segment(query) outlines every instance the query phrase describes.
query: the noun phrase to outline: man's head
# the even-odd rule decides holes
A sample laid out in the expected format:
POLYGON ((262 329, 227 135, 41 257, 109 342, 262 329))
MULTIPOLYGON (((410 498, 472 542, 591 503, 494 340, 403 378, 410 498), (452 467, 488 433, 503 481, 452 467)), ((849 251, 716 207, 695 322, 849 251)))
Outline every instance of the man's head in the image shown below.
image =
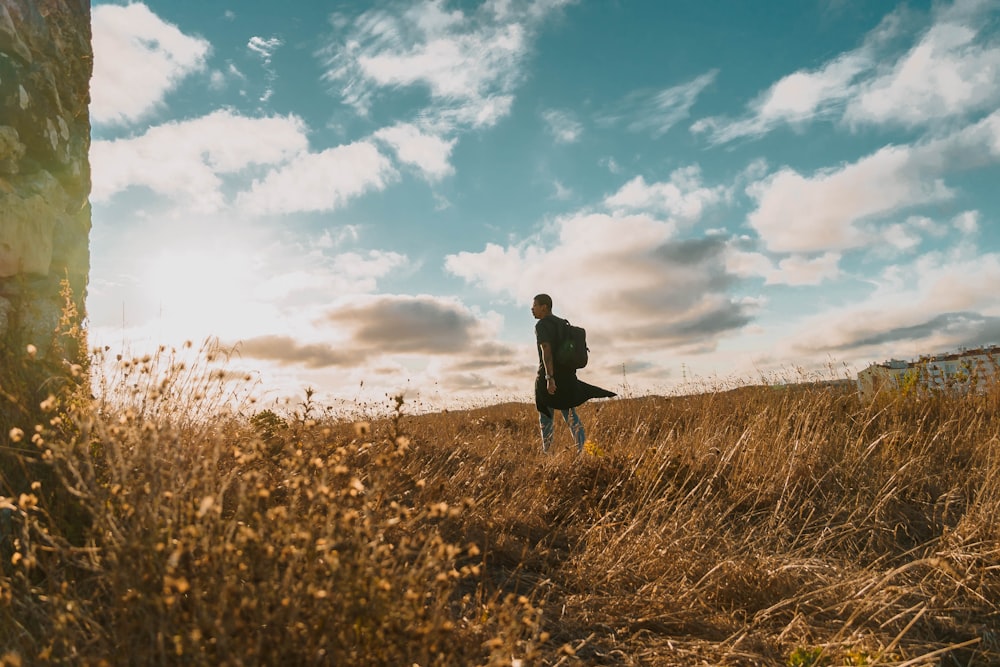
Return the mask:
POLYGON ((544 294, 539 294, 534 297, 531 309, 532 314, 536 319, 540 319, 552 313, 552 300, 550 296, 543 293, 544 294))

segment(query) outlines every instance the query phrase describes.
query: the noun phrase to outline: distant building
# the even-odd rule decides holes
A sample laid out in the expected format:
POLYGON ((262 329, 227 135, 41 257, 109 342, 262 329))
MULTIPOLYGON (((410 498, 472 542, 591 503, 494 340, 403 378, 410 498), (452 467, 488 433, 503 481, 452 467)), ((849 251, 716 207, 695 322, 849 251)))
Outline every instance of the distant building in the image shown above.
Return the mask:
POLYGON ((863 398, 869 399, 882 390, 901 390, 907 387, 917 391, 949 391, 959 393, 982 390, 995 379, 1000 378, 1000 346, 990 346, 970 350, 962 349, 957 352, 931 356, 923 356, 914 361, 892 360, 872 364, 857 374, 857 390, 863 398))

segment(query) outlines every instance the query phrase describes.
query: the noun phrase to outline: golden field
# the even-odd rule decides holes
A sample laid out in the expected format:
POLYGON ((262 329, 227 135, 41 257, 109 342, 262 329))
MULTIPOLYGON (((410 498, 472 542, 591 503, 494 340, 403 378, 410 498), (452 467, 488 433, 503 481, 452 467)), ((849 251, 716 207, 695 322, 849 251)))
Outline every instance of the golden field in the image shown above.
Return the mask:
POLYGON ((578 457, 565 424, 557 420, 555 454, 541 455, 534 406, 514 403, 414 416, 400 398, 387 411, 336 418, 307 397, 284 415, 242 400, 225 374, 173 362, 163 357, 118 361, 115 373, 93 381, 96 400, 82 387, 60 389, 35 405, 20 405, 5 387, 0 524, 0 664, 276 665, 1000 665, 1000 390, 960 396, 886 395, 864 404, 849 387, 828 383, 710 388, 692 395, 631 397, 587 404, 580 410, 592 444, 578 457))

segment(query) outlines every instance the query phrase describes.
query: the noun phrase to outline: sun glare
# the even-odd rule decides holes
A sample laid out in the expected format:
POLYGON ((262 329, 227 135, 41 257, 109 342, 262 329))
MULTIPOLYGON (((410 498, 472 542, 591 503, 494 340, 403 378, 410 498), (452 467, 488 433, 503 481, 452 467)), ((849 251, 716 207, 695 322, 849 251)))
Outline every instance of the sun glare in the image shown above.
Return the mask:
POLYGON ((240 334, 253 327, 254 309, 251 296, 255 279, 250 256, 231 249, 224 251, 204 249, 184 249, 170 252, 164 251, 151 260, 146 268, 141 288, 150 306, 155 309, 161 330, 169 338, 197 338, 209 335, 226 337, 240 334))

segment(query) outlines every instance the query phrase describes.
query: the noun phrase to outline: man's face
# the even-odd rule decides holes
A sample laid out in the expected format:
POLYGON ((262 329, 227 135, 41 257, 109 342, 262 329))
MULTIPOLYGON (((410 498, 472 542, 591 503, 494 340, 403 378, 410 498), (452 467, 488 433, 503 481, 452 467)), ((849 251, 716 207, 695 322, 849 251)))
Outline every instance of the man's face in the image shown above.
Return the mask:
POLYGON ((547 314, 548 307, 537 302, 538 301, 533 301, 531 308, 531 313, 536 319, 540 319, 547 314))

